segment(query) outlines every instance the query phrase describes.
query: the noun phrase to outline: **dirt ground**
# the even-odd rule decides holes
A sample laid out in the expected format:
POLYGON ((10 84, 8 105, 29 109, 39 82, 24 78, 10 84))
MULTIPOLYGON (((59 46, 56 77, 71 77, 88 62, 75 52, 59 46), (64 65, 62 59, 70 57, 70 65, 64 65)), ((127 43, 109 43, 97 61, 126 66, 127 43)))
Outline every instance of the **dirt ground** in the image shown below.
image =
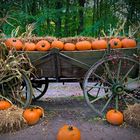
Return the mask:
POLYGON ((80 129, 81 133, 81 140, 135 140, 139 140, 140 138, 140 129, 136 128, 125 123, 123 125, 119 126, 115 126, 108 124, 105 120, 98 118, 94 112, 88 107, 83 97, 76 95, 82 95, 81 89, 76 84, 74 89, 69 84, 68 88, 66 85, 62 87, 63 86, 58 84, 59 85, 51 85, 48 90, 48 91, 45 96, 38 101, 34 102, 33 104, 39 105, 45 109, 45 117, 40 120, 36 125, 23 128, 20 130, 16 132, 3 134, 0 134, 0 140, 56 140, 56 136, 59 128, 65 124, 69 124, 74 125, 80 129), (56 98, 52 98, 54 94, 58 96, 56 98), (64 97, 63 95, 68 95, 64 97))

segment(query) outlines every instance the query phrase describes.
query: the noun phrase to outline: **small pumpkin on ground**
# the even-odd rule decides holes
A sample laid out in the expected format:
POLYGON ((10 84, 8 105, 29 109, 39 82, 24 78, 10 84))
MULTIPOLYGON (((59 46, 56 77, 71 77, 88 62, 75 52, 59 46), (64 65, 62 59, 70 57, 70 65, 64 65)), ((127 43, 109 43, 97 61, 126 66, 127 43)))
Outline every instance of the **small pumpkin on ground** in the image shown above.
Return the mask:
POLYGON ((114 49, 117 48, 122 48, 122 43, 118 38, 114 38, 110 40, 109 43, 110 47, 114 49))
POLYGON ((106 120, 110 123, 114 125, 121 125, 123 122, 124 117, 122 113, 120 111, 113 109, 109 110, 106 114, 106 120))
POLYGON ((51 44, 51 48, 57 48, 61 50, 64 48, 64 43, 63 42, 58 40, 54 40, 51 44))
POLYGON ((91 50, 91 43, 88 41, 80 41, 76 43, 76 49, 79 50, 91 50))
POLYGON ((6 100, 0 100, 0 110, 5 110, 11 107, 12 105, 12 103, 6 100))
POLYGON ((133 39, 126 38, 121 40, 122 44, 122 47, 125 48, 132 48, 136 47, 137 44, 135 40, 133 39))
POLYGON ((35 43, 30 42, 26 42, 24 45, 24 46, 23 50, 28 51, 35 51, 36 50, 36 46, 35 43))
POLYGON ((64 50, 67 51, 74 51, 76 47, 75 44, 71 43, 66 43, 64 46, 64 50))
POLYGON ((95 50, 93 49, 98 50, 103 49, 107 49, 107 41, 106 41, 102 39, 100 40, 98 40, 92 41, 92 49, 95 50))
POLYGON ((51 47, 49 42, 45 40, 40 40, 42 41, 37 42, 36 46, 36 50, 41 51, 48 51, 50 48, 51 47))
POLYGON ((21 50, 23 48, 23 44, 19 39, 13 38, 8 38, 5 42, 5 44, 9 50, 10 49, 15 48, 17 50, 21 50))
POLYGON ((44 117, 44 109, 41 107, 40 106, 36 106, 35 108, 38 113, 40 117, 44 117))
POLYGON ((80 130, 76 127, 71 125, 65 125, 59 129, 57 135, 57 140, 81 140, 81 134, 80 130))
POLYGON ((28 125, 34 125, 35 124, 39 121, 40 117, 40 113, 38 112, 37 112, 35 108, 29 108, 25 109, 23 113, 23 117, 26 121, 28 125))

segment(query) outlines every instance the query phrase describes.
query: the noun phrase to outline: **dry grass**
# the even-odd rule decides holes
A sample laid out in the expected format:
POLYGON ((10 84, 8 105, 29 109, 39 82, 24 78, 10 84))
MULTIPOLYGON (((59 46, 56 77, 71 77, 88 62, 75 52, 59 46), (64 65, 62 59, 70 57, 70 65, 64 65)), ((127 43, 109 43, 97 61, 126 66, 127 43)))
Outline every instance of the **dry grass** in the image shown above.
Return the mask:
POLYGON ((12 105, 9 109, 5 110, 1 110, 0 113, 0 133, 14 132, 15 131, 19 130, 24 127, 26 126, 26 124, 22 116, 23 110, 23 109, 16 107, 18 106, 12 105))
POLYGON ((127 110, 126 110, 122 113, 124 113, 124 119, 127 123, 136 127, 140 127, 140 104, 136 104, 128 106, 127 110))

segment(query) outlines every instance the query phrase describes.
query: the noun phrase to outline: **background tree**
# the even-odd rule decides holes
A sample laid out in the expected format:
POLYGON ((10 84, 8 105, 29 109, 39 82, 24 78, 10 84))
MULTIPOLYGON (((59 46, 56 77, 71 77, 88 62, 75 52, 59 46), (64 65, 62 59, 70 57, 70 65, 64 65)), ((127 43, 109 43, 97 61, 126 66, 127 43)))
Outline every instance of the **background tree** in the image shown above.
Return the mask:
MULTIPOLYGON (((0 0, 0 31, 10 37, 12 31, 19 27, 19 36, 26 31, 26 26, 30 24, 34 24, 34 29, 33 33, 38 36, 49 36, 47 35, 60 37, 71 36, 81 35, 88 36, 96 36, 102 35, 103 30, 108 36, 110 32, 110 28, 117 28, 118 23, 126 21, 124 28, 125 35, 129 33, 130 27, 138 26, 140 23, 140 1, 138 0, 80 0, 29 0, 31 1, 25 0, 0 0)), ((119 33, 122 34, 122 32, 119 33)))

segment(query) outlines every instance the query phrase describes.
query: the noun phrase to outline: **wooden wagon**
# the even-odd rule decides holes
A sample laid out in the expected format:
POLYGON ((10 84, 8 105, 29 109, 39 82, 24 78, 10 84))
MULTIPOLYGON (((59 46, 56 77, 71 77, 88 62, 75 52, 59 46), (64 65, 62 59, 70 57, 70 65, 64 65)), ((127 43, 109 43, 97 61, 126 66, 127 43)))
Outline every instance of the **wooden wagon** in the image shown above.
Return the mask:
POLYGON ((130 104, 133 104, 140 101, 140 63, 139 58, 140 56, 139 51, 139 47, 135 48, 119 49, 109 50, 111 49, 103 50, 98 50, 76 51, 69 51, 71 52, 64 51, 60 51, 54 48, 50 51, 46 52, 27 52, 27 56, 28 55, 33 65, 36 69, 36 77, 32 77, 30 78, 34 91, 33 96, 33 100, 39 99, 41 97, 46 93, 48 86, 49 82, 79 82, 83 90, 84 96, 88 105, 99 115, 102 116, 106 112, 109 107, 115 108, 119 108, 123 109, 130 104), (100 107, 97 105, 100 104, 100 107))
POLYGON ((140 101, 140 47, 138 46, 135 48, 127 48, 115 49, 113 50, 109 48, 106 50, 96 50, 74 51, 61 51, 55 48, 49 51, 45 52, 34 51, 32 52, 26 52, 31 62, 36 69, 35 76, 28 77, 24 72, 23 74, 23 88, 25 96, 24 103, 24 108, 31 104, 31 100, 35 100, 40 98, 46 93, 47 95, 47 90, 49 82, 79 82, 83 91, 84 96, 87 103, 91 109, 95 111, 98 115, 103 116, 106 111, 110 108, 123 109, 130 104, 139 103, 140 101))

